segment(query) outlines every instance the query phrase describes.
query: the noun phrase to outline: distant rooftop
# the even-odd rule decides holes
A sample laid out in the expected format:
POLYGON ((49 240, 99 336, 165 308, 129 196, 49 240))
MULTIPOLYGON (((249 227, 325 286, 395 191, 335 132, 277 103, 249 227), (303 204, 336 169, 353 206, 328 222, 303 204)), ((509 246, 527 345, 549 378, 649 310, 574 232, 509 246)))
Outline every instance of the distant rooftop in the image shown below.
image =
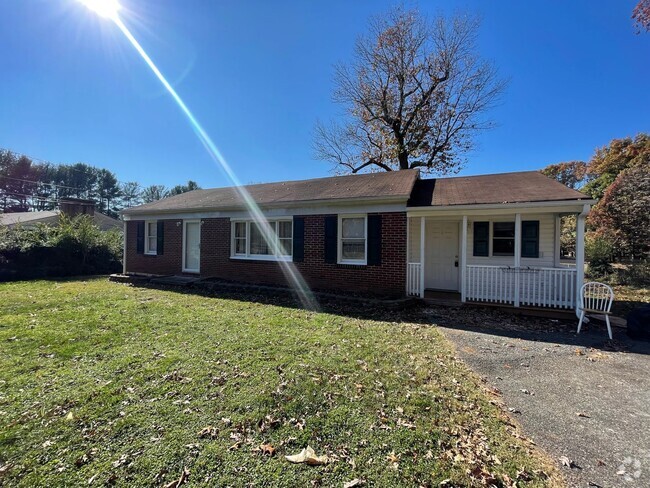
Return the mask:
MULTIPOLYGON (((19 212, 0 214, 0 225, 13 226, 19 224, 27 226, 32 226, 39 223, 54 224, 58 223, 58 218, 60 214, 60 210, 53 210, 49 211, 19 212)), ((100 229, 105 231, 116 228, 121 230, 123 223, 118 220, 96 211, 92 217, 95 223, 100 229)))

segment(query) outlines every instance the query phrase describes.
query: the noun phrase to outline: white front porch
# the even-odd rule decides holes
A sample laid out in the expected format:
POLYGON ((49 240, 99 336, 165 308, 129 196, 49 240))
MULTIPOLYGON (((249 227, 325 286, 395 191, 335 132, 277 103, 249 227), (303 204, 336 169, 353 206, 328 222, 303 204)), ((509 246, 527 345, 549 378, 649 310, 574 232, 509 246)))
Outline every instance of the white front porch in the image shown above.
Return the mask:
POLYGON ((588 209, 581 206, 574 209, 534 207, 509 212, 501 210, 479 210, 463 212, 458 210, 423 209, 408 212, 407 295, 423 297, 430 290, 459 292, 462 302, 494 303, 517 307, 532 307, 574 310, 578 299, 578 293, 583 281, 584 255, 584 219, 588 209), (565 265, 560 262, 560 216, 569 213, 578 213, 576 233, 576 265, 565 265), (474 237, 474 229, 482 230, 481 238, 474 237), (526 235, 522 240, 522 221, 526 235), (522 242, 525 248, 522 253, 522 242))

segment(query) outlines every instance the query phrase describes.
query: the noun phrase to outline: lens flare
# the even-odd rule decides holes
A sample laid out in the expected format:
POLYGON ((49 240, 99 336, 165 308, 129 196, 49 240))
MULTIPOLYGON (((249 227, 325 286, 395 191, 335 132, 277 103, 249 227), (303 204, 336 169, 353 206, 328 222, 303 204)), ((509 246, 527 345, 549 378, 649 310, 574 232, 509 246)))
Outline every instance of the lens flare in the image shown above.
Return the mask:
MULTIPOLYGON (((120 7, 116 0, 80 0, 90 8, 99 14, 112 20, 136 50, 174 100, 186 117, 199 139, 210 156, 231 182, 245 204, 251 217, 258 225, 266 242, 276 256, 282 255, 276 234, 261 210, 250 194, 239 180, 232 168, 210 137, 178 94, 126 26, 118 15, 120 7)), ((298 297, 303 307, 312 310, 319 310, 318 303, 302 275, 292 262, 280 259, 278 262, 288 282, 298 297)))
POLYGON ((117 0, 78 0, 83 4, 101 16, 107 18, 113 19, 117 19, 119 11, 121 7, 117 0))

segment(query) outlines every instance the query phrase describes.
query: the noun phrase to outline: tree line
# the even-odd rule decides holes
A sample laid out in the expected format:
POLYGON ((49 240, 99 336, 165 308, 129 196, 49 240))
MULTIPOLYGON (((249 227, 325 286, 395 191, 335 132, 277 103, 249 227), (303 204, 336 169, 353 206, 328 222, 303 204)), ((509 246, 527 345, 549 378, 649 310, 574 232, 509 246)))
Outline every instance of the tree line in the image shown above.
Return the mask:
POLYGON ((142 186, 136 181, 120 182, 114 173, 106 169, 82 163, 66 164, 55 164, 33 160, 27 156, 18 154, 8 150, 0 150, 0 211, 4 213, 49 210, 54 209, 61 198, 81 198, 94 200, 98 211, 116 218, 121 209, 147 203, 200 188, 196 182, 192 181, 169 188, 159 185, 142 186))

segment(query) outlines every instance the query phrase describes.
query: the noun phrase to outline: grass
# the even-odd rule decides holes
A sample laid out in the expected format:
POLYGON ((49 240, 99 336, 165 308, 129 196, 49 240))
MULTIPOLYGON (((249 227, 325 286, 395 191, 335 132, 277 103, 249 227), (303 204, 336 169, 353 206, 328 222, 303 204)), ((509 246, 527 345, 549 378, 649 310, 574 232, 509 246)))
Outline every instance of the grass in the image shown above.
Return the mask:
POLYGON ((455 356, 436 327, 423 324, 364 319, 237 300, 220 299, 170 291, 132 287, 100 279, 29 282, 0 284, 0 485, 13 486, 172 486, 186 467, 189 474, 186 486, 338 486, 357 478, 373 486, 440 486, 468 486, 492 483, 498 486, 545 486, 556 483, 556 473, 528 441, 520 437, 493 397, 455 356), (297 453, 307 446, 330 459, 324 466, 291 465, 283 456, 297 453))

